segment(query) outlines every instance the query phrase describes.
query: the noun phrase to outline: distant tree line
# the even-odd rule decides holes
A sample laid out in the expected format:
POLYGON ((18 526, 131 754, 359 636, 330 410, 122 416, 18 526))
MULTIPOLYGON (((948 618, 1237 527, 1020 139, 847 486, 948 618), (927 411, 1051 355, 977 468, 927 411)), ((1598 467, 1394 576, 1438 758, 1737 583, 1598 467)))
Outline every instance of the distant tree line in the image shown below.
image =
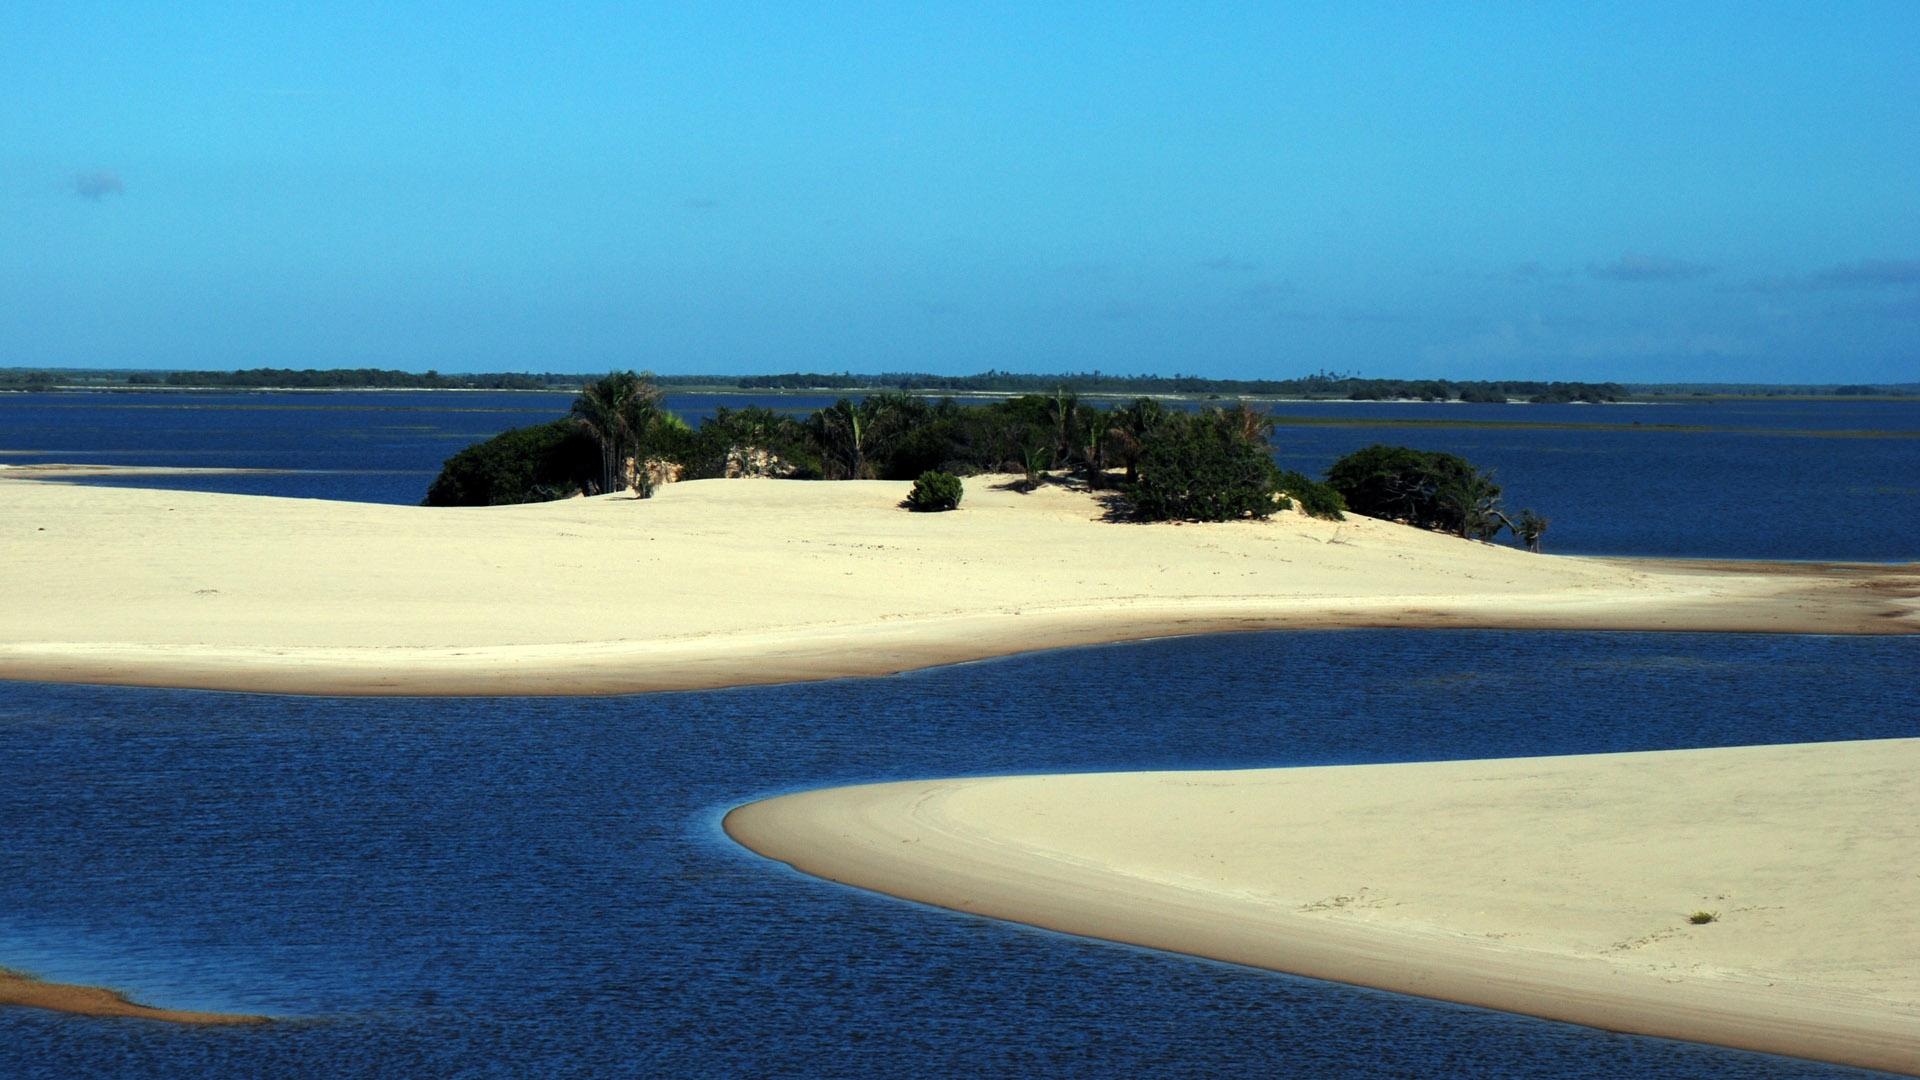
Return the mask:
POLYGON ((757 406, 719 410, 695 430, 663 407, 660 393, 647 376, 617 371, 584 387, 567 418, 510 431, 461 451, 447 461, 425 497, 428 505, 480 505, 539 501, 632 488, 641 499, 650 495, 657 474, 690 479, 749 476, 826 480, 916 480, 905 506, 919 510, 953 509, 960 503, 959 477, 986 473, 1011 474, 1011 486, 1028 492, 1048 483, 1074 483, 1109 497, 1115 516, 1146 520, 1224 521, 1262 517, 1296 505, 1308 515, 1338 520, 1347 509, 1487 540, 1505 528, 1535 551, 1547 520, 1528 511, 1510 520, 1500 506, 1501 491, 1491 476, 1452 455, 1376 445, 1336 461, 1323 482, 1277 466, 1273 454, 1274 419, 1244 403, 1200 410, 1171 409, 1150 396, 1104 409, 1065 389, 972 405, 893 391, 837 401, 800 418, 757 406))
MULTIPOLYGON (((890 390, 989 395, 1044 394, 1059 390, 1102 396, 1279 397, 1319 400, 1404 400, 1480 402, 1597 403, 1661 396, 1836 396, 1849 397, 1920 395, 1920 383, 1811 385, 1721 384, 1636 384, 1507 380, 1498 381, 1377 379, 1326 371, 1289 379, 1231 380, 1189 375, 1118 375, 1097 371, 1061 374, 1030 374, 991 370, 974 375, 954 376, 912 372, 662 376, 654 381, 662 389, 737 389, 745 391, 864 392, 890 390)), ((243 389, 427 389, 580 390, 588 379, 580 375, 560 373, 420 373, 376 368, 145 371, 56 368, 0 368, 0 390, 141 387, 243 389)))
POLYGON ((513 373, 491 373, 444 375, 436 371, 417 373, 388 369, 303 369, 259 368, 233 371, 204 371, 134 372, 126 379, 130 386, 200 387, 250 389, 471 389, 516 390, 570 389, 579 387, 583 381, 580 375, 513 373))
POLYGON ((1169 408, 1149 397, 1105 409, 1065 390, 968 405, 895 391, 843 399, 799 418, 762 407, 722 408, 695 430, 661 406, 659 391, 643 376, 619 371, 585 386, 567 419, 513 430, 466 449, 448 460, 424 500, 433 506, 527 502, 632 488, 645 498, 652 476, 669 473, 687 479, 758 476, 829 480, 864 479, 912 480, 935 472, 960 477, 985 473, 1011 473, 1026 491, 1052 481, 1068 481, 1117 496, 1133 517, 1211 520, 1266 515, 1297 502, 1306 512, 1337 518, 1341 499, 1328 486, 1276 467, 1271 453, 1272 419, 1244 405, 1196 412, 1169 408))
POLYGON ((58 384, 55 373, 42 370, 16 369, 0 370, 0 388, 11 390, 40 392, 54 390, 58 384))
POLYGON ((876 375, 812 373, 744 376, 733 381, 743 390, 849 390, 881 388, 959 393, 1043 393, 1060 388, 1083 394, 1263 396, 1347 400, 1402 400, 1490 402, 1503 403, 1512 400, 1547 403, 1620 401, 1627 393, 1619 383, 1368 379, 1325 371, 1304 377, 1280 380, 1228 380, 1189 375, 1118 375, 1099 372, 1035 375, 993 370, 972 376, 949 376, 920 373, 881 373, 876 375))

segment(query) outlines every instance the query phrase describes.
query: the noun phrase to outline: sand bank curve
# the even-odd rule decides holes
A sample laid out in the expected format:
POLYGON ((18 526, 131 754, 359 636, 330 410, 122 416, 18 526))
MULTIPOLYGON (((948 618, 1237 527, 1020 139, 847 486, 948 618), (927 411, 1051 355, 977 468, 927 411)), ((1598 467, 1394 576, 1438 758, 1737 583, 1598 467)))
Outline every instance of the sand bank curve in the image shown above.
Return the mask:
POLYGON ((21 1006, 94 1017, 124 1017, 194 1025, 256 1024, 268 1022, 268 1017, 151 1007, 133 1002, 118 992, 96 987, 46 982, 0 968, 0 1006, 21 1006))
POLYGON ((1920 739, 1424 764, 1206 772, 1060 775, 886 784, 787 795, 733 810, 725 829, 748 848, 821 877, 956 910, 1266 968, 1602 1027, 1920 1075, 1920 876, 1912 869, 1920 821, 1920 739), (1695 910, 1716 916, 1701 926, 1688 921, 1695 910))
POLYGON ((884 482, 701 481, 667 486, 650 501, 617 496, 520 506, 444 509, 48 483, 0 477, 0 678, 326 694, 580 694, 699 688, 877 674, 1046 648, 1226 630, 1387 626, 1884 633, 1920 631, 1920 567, 1723 564, 1539 556, 1363 518, 1324 523, 1288 512, 1268 522, 1139 525, 1109 523, 1092 494, 1052 486, 1026 496, 974 477, 959 513, 918 515, 897 508, 908 485, 884 482))

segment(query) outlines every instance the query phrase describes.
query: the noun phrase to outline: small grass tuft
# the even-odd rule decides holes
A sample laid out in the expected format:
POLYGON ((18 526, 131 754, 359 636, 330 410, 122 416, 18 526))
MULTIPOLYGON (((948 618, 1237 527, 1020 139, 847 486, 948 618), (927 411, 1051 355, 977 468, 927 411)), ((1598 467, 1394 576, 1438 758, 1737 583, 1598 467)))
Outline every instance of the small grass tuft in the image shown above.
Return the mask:
POLYGON ((1702 925, 1712 923, 1718 920, 1720 913, 1702 910, 1698 910, 1691 913, 1688 917, 1689 924, 1702 925))

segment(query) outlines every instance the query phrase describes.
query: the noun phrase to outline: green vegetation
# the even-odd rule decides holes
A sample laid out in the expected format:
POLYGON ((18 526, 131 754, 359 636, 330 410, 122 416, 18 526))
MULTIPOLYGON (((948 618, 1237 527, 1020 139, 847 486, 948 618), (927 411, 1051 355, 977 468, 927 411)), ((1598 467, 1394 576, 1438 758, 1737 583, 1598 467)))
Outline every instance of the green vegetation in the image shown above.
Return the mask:
POLYGON ((953 376, 914 372, 848 373, 797 373, 743 376, 731 381, 741 389, 786 391, 857 390, 880 388, 957 393, 1042 393, 1062 388, 1080 394, 1124 395, 1245 396, 1351 400, 1455 400, 1503 403, 1512 400, 1535 402, 1610 402, 1623 400, 1627 391, 1618 383, 1370 379, 1327 371, 1292 379, 1235 380, 1186 375, 1119 375, 1099 372, 1035 375, 993 370, 975 375, 953 376))
POLYGON ((585 386, 572 405, 571 416, 601 451, 601 491, 631 485, 642 499, 651 495, 652 486, 645 459, 647 447, 659 441, 659 428, 686 426, 661 408, 661 392, 647 379, 630 371, 612 373, 585 386))
POLYGON ((1529 509, 1523 509, 1513 522, 1512 529, 1514 534, 1530 552, 1539 553, 1541 539, 1550 524, 1550 519, 1540 515, 1529 509))
POLYGON ((1470 535, 1473 513, 1500 497, 1500 489, 1465 460, 1454 455, 1377 444, 1339 458, 1328 470, 1328 482, 1344 499, 1349 509, 1361 514, 1470 535))
POLYGON ((573 403, 569 418, 511 430, 463 450, 446 461, 424 498, 427 506, 490 505, 544 501, 632 486, 640 497, 651 495, 653 479, 647 464, 666 447, 682 449, 693 441, 686 424, 660 406, 660 393, 647 378, 630 371, 612 373, 587 385, 573 403))
POLYGON ((1510 531, 1535 553, 1549 520, 1527 509, 1520 512, 1517 522, 1501 510, 1501 489, 1491 476, 1457 455, 1376 444, 1338 459, 1328 470, 1328 483, 1354 512, 1449 532, 1467 539, 1492 540, 1503 528, 1510 531))
POLYGON ((1695 925, 1702 925, 1712 923, 1719 919, 1719 913, 1702 910, 1691 912, 1688 918, 1689 923, 1695 925))
MULTIPOLYGON (((660 376, 656 384, 665 391, 756 391, 766 393, 874 393, 889 391, 992 396, 1062 392, 1103 397, 1141 396, 1371 401, 1393 400, 1544 403, 1737 398, 1911 398, 1920 395, 1920 383, 1771 385, 1767 384, 1637 384, 1541 381, 1364 378, 1328 370, 1289 379, 1216 379, 1193 375, 1119 375, 1101 372, 1029 374, 991 370, 964 376, 912 372, 715 375, 688 374, 660 376)), ((587 380, 578 374, 513 372, 473 373, 409 372, 390 369, 293 369, 265 367, 232 371, 41 368, 0 368, 0 390, 205 388, 237 390, 268 389, 420 389, 579 390, 587 380)))
POLYGON ((963 481, 949 473, 930 470, 918 476, 904 504, 910 510, 921 512, 935 512, 955 510, 960 504, 963 493, 963 481))
POLYGON ((1145 520, 1225 521, 1249 517, 1264 518, 1286 505, 1278 494, 1278 473, 1264 444, 1248 439, 1222 414, 1177 414, 1162 422, 1144 444, 1138 463, 1138 481, 1124 488, 1136 516, 1145 520))
POLYGON ((1317 482, 1297 471, 1283 469, 1277 472, 1277 486, 1281 495, 1290 500, 1304 513, 1312 517, 1330 520, 1343 520, 1347 505, 1342 495, 1329 484, 1317 482))
POLYGON ((567 497, 587 489, 600 475, 598 447, 575 421, 562 419, 543 424, 513 429, 457 453, 446 462, 425 496, 427 506, 492 505, 545 501, 567 497))
POLYGON ((1105 410, 1063 390, 971 405, 895 392, 842 399, 799 419, 759 407, 720 410, 696 431, 667 411, 648 376, 618 371, 587 385, 573 404, 569 418, 505 433, 449 458, 425 499, 431 505, 477 505, 534 501, 610 491, 631 484, 644 498, 656 469, 693 479, 750 476, 808 479, 915 479, 906 507, 917 510, 953 509, 959 502, 963 475, 1016 473, 1015 488, 1031 491, 1043 483, 1076 482, 1091 491, 1106 491, 1110 517, 1140 520, 1223 521, 1264 517, 1293 505, 1311 516, 1339 520, 1347 510, 1486 540, 1506 529, 1535 552, 1549 521, 1528 510, 1511 519, 1500 509, 1501 489, 1491 476, 1451 454, 1375 445, 1336 461, 1324 483, 1273 463, 1274 417, 1244 404, 1197 411, 1173 409, 1146 397, 1105 410))
POLYGON ((808 434, 795 418, 758 405, 736 410, 722 407, 695 432, 688 435, 680 447, 663 446, 666 455, 684 466, 686 478, 790 477, 805 474, 805 465, 812 457, 808 434))
POLYGON ((293 369, 261 368, 227 372, 203 371, 142 372, 130 375, 129 385, 237 389, 497 389, 520 390, 569 389, 582 385, 581 375, 513 373, 489 373, 444 375, 436 371, 416 373, 387 369, 293 369))

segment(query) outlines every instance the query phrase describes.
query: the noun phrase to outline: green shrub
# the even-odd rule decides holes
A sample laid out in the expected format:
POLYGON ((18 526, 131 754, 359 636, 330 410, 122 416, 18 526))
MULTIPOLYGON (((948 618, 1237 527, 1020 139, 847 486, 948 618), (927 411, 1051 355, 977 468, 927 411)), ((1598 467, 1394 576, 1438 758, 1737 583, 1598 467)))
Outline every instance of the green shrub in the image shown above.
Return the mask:
POLYGON ((576 495, 600 477, 602 456, 596 443, 571 419, 563 419, 544 424, 513 429, 462 450, 447 460, 426 494, 426 506, 489 505, 545 501, 576 495))
POLYGON ((1489 476, 1458 455, 1376 444, 1342 457, 1327 470, 1328 484, 1344 498, 1347 508, 1359 514, 1386 519, 1401 519, 1420 527, 1444 529, 1465 536, 1484 537, 1496 528, 1500 489, 1489 476))
POLYGON ((1316 518, 1337 521, 1344 520, 1345 501, 1338 491, 1326 484, 1314 481, 1303 474, 1290 470, 1280 470, 1277 481, 1279 489, 1295 503, 1303 513, 1316 518))
POLYGON ((937 512, 957 509, 963 494, 963 484, 959 478, 949 473, 930 470, 922 473, 915 481, 912 490, 903 505, 908 509, 919 512, 937 512))
POLYGON ((1703 925, 1717 921, 1720 913, 1701 910, 1689 914, 1688 921, 1694 925, 1703 925))
POLYGON ((1169 414, 1142 441, 1137 464, 1138 481, 1124 488, 1136 516, 1145 520, 1227 521, 1250 517, 1264 518, 1286 505, 1278 496, 1279 472, 1262 437, 1247 431, 1228 414, 1169 414))

